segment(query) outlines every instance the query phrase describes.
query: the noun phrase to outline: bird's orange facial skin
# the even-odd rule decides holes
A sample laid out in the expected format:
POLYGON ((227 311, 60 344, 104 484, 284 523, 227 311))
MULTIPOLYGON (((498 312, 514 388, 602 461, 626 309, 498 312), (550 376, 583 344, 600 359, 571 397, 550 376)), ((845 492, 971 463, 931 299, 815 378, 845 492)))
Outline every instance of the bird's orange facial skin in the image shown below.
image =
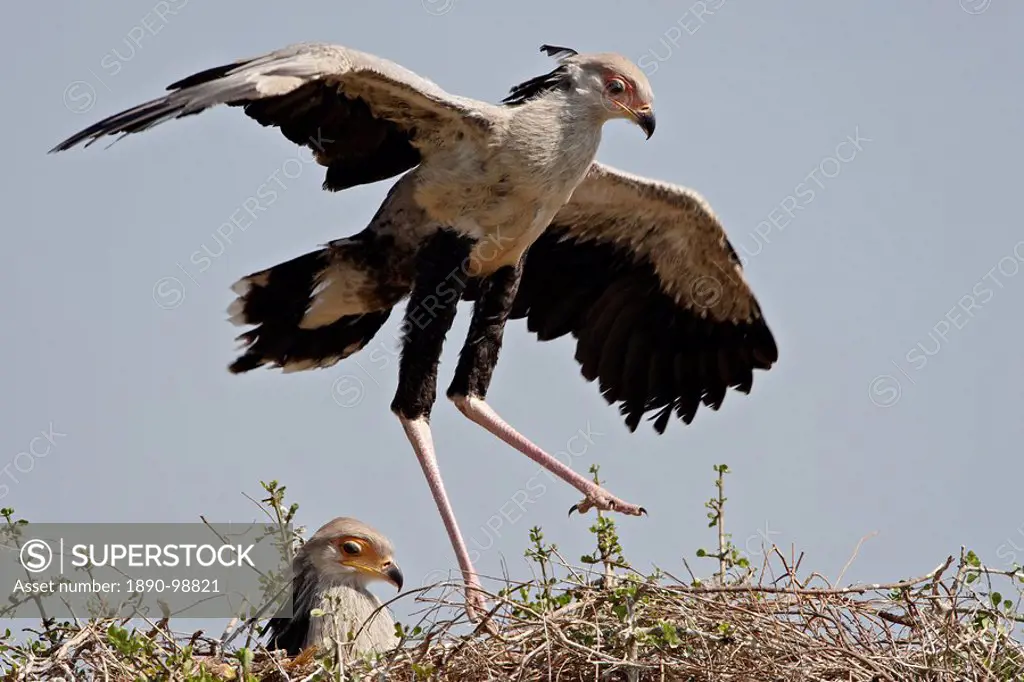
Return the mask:
POLYGON ((354 569, 390 583, 400 590, 402 585, 402 576, 391 556, 381 556, 374 545, 363 538, 356 536, 343 536, 334 541, 340 557, 339 564, 354 569))

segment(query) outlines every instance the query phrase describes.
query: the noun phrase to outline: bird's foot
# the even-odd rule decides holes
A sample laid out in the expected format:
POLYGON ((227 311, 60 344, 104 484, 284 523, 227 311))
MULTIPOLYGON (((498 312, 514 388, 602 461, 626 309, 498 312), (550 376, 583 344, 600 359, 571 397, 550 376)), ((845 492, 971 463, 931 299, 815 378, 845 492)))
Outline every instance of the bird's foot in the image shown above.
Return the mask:
POLYGON ((493 634, 497 634, 497 629, 490 617, 490 610, 484 594, 478 585, 469 585, 466 589, 466 603, 465 603, 467 614, 471 622, 478 624, 478 627, 482 628, 493 634))
POLYGON ((592 507, 602 511, 607 511, 620 513, 633 516, 640 516, 648 513, 643 507, 623 501, 602 488, 595 486, 594 490, 588 492, 586 497, 579 503, 572 506, 569 511, 570 516, 575 511, 582 515, 588 512, 592 507))

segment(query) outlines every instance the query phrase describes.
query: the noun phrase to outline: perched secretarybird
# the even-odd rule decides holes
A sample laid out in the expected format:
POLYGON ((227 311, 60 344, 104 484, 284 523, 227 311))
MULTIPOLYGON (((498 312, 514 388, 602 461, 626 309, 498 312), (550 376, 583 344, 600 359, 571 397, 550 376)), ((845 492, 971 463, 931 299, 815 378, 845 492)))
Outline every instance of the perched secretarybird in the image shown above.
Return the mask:
POLYGON ((222 104, 237 106, 263 126, 275 126, 291 141, 309 147, 326 171, 323 189, 336 191, 401 175, 364 231, 239 280, 229 312, 234 323, 254 327, 240 336, 246 350, 229 368, 237 374, 265 365, 291 371, 328 367, 360 350, 374 337, 398 303, 408 296, 397 390, 392 406, 418 456, 466 580, 469 614, 485 604, 438 469, 429 424, 442 345, 460 300, 475 300, 469 333, 447 394, 464 415, 576 488, 585 499, 573 507, 582 513, 593 507, 639 516, 644 509, 621 500, 552 457, 504 421, 485 401, 507 318, 524 319, 541 341, 572 334, 584 378, 598 381, 604 398, 617 405, 632 431, 648 413, 661 434, 673 415, 689 424, 701 403, 718 410, 729 386, 748 393, 754 369, 768 370, 777 359, 777 346, 720 223, 706 202, 693 190, 628 174, 594 161, 605 121, 631 120, 650 138, 656 128, 650 83, 634 63, 615 53, 584 54, 547 44, 540 49, 558 60, 554 70, 515 86, 500 106, 450 94, 434 83, 388 60, 334 44, 302 44, 198 72, 167 87, 170 93, 107 118, 73 135, 50 151, 60 151, 110 135, 133 133, 222 104))
POLYGON ((298 551, 293 561, 292 598, 292 616, 271 618, 263 633, 269 632, 268 649, 285 649, 291 657, 310 647, 334 652, 339 644, 347 660, 367 653, 380 653, 394 648, 398 643, 393 618, 377 597, 367 589, 367 585, 376 581, 388 582, 400 591, 403 584, 403 575, 394 560, 391 542, 376 530, 354 518, 338 517, 322 526, 298 551), (314 608, 323 611, 323 615, 313 615, 314 608))

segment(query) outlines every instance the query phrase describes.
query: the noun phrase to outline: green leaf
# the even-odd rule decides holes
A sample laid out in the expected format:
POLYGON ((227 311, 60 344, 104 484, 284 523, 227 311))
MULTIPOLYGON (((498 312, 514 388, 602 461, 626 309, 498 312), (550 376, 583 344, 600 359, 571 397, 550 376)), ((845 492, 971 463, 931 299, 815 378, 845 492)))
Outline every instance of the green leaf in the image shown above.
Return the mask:
POLYGON ((248 671, 250 668, 254 658, 254 654, 250 649, 243 647, 236 652, 236 657, 242 666, 243 670, 248 671))

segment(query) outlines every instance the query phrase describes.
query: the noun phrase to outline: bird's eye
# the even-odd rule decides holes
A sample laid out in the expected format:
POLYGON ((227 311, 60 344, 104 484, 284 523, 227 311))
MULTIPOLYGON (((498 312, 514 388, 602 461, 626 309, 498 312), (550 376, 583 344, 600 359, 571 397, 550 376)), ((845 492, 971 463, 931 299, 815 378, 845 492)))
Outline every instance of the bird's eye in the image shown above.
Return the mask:
POLYGON ((360 553, 361 549, 360 545, 353 541, 347 541, 342 543, 341 547, 344 553, 351 555, 356 555, 360 553))
POLYGON ((625 83, 620 79, 614 78, 609 80, 606 87, 609 94, 616 95, 623 93, 626 89, 625 83))

